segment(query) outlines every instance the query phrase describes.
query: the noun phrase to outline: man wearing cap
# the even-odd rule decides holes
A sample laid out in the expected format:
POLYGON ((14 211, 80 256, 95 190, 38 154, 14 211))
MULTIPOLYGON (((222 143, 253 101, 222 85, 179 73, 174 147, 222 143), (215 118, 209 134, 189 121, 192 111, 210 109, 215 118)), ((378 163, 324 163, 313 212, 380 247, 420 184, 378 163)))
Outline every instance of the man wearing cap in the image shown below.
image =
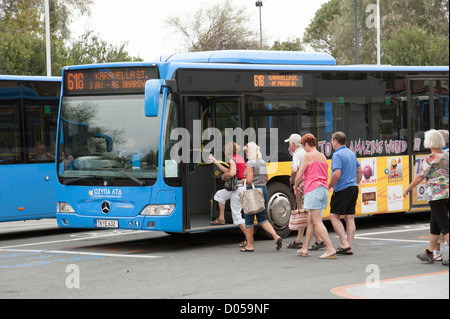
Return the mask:
MULTIPOLYGON (((294 184, 296 175, 298 170, 300 166, 302 157, 307 153, 303 148, 300 142, 302 137, 298 134, 291 134, 289 138, 284 141, 289 143, 289 152, 293 157, 291 166, 291 170, 290 187, 292 188, 294 184)), ((302 240, 304 233, 304 229, 300 229, 298 232, 297 238, 291 243, 286 246, 289 248, 296 249, 300 249, 303 245, 302 240)))

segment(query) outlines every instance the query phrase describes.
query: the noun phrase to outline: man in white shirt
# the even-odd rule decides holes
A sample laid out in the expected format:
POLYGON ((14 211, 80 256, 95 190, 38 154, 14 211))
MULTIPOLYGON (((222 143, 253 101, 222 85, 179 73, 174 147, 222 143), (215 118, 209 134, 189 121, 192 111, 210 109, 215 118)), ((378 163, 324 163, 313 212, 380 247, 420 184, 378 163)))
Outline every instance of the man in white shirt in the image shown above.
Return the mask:
MULTIPOLYGON (((294 184, 296 175, 298 170, 300 166, 302 157, 307 153, 303 148, 300 142, 302 137, 298 134, 292 134, 285 142, 289 142, 289 152, 293 157, 291 166, 291 170, 290 187, 292 188, 294 184)), ((298 230, 298 234, 296 239, 291 243, 286 246, 289 248, 296 249, 300 249, 303 245, 302 240, 304 233, 304 228, 298 230)))

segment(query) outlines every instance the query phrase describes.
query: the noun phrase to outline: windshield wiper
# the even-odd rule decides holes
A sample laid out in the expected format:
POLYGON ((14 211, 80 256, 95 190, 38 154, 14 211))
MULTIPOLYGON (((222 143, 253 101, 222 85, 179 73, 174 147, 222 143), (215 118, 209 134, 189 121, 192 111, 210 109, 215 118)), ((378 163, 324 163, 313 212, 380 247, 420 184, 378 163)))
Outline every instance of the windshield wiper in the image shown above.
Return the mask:
POLYGON ((125 176, 131 180, 135 182, 140 186, 146 186, 147 184, 146 182, 128 174, 122 171, 116 170, 107 169, 112 172, 117 172, 125 176))
POLYGON ((93 175, 85 175, 85 176, 69 179, 66 180, 62 182, 63 185, 67 185, 83 180, 91 178, 95 178, 99 176, 93 175))

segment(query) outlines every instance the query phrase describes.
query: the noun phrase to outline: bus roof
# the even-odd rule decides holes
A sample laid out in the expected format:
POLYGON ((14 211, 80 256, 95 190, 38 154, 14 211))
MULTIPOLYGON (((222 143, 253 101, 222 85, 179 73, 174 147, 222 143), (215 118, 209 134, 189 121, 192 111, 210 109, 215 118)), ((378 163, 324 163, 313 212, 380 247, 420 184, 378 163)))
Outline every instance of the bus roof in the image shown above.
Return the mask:
POLYGON ((274 51, 252 50, 226 50, 222 51, 207 51, 199 52, 177 53, 169 56, 161 57, 161 62, 182 62, 205 63, 225 63, 260 64, 283 65, 335 65, 336 61, 332 56, 326 53, 314 52, 286 51, 274 51))
POLYGON ((0 75, 0 80, 22 81, 49 81, 56 82, 61 81, 61 76, 57 77, 53 76, 49 77, 45 76, 32 76, 14 75, 0 75))

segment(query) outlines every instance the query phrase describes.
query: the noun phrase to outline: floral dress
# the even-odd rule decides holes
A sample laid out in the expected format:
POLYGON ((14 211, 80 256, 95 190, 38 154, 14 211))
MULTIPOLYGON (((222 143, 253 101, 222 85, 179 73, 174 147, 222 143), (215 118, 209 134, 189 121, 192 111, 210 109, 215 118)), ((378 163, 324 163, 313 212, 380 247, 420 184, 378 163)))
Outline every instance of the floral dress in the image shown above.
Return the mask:
POLYGON ((420 171, 418 175, 425 178, 426 186, 426 193, 428 201, 432 201, 444 199, 449 199, 449 154, 445 152, 443 153, 433 153, 427 156, 424 160, 421 167, 420 171))

